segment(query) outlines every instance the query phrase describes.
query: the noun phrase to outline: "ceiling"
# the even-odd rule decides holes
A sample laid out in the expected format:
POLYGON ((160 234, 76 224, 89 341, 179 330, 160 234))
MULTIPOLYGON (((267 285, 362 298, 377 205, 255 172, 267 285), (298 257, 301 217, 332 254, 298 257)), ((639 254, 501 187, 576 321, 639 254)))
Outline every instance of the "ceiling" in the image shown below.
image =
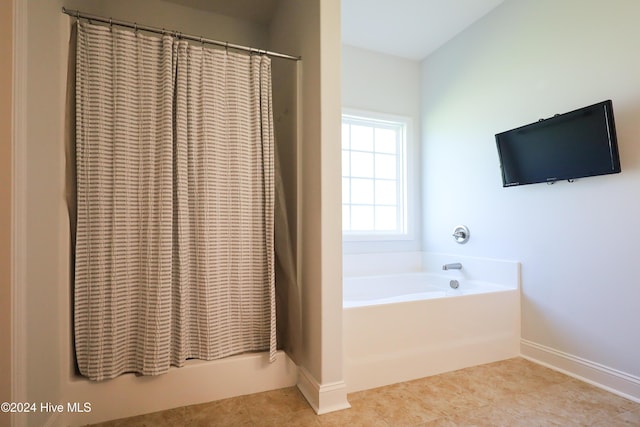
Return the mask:
POLYGON ((344 44, 415 60, 420 60, 454 37, 505 0, 342 0, 342 40, 344 44))
MULTIPOLYGON (((505 0, 341 0, 342 8, 342 40, 344 44, 415 60, 421 60, 504 1, 505 0)), ((178 4, 267 25, 270 21, 278 4, 278 0, 165 0, 178 4)))

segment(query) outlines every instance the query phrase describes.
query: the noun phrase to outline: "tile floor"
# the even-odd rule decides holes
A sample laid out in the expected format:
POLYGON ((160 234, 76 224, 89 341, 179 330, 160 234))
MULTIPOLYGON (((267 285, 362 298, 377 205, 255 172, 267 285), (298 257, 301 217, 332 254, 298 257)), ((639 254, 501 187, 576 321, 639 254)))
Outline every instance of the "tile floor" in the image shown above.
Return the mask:
POLYGON ((457 426, 594 426, 599 427, 640 426, 640 404, 628 400, 520 358, 503 361, 474 367, 416 380, 350 394, 351 409, 318 416, 313 411, 296 388, 289 388, 174 409, 156 413, 98 424, 99 427, 214 426, 313 426, 317 427, 332 426, 457 426))

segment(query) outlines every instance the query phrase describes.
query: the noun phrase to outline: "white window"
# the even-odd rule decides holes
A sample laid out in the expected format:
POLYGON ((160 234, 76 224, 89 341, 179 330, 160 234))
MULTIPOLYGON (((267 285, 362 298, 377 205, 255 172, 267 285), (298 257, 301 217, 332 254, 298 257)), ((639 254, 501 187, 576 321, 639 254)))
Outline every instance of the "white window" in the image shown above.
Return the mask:
POLYGON ((408 119, 400 119, 371 114, 342 114, 342 193, 343 235, 346 240, 373 239, 405 239, 408 233, 407 216, 407 135, 408 119))

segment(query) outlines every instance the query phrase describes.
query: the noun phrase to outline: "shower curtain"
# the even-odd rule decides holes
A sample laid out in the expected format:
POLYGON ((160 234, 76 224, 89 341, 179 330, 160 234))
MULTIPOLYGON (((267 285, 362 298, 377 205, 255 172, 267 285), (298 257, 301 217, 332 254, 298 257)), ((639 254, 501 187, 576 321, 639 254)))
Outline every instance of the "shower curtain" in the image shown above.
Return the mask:
POLYGON ((108 379, 130 371, 148 376, 159 374, 192 358, 210 360, 249 351, 269 350, 272 360, 276 352, 274 246, 274 166, 270 63, 266 56, 240 54, 192 45, 169 36, 151 37, 130 31, 78 22, 76 64, 76 144, 77 212, 75 257, 74 324, 76 356, 80 373, 94 380, 108 379))

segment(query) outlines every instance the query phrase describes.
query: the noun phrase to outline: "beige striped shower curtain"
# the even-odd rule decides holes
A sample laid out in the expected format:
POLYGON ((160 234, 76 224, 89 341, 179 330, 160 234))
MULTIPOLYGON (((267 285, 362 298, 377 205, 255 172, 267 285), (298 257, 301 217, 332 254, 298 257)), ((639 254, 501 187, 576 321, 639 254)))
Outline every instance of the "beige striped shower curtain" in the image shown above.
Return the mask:
POLYGON ((270 61, 266 56, 240 54, 192 45, 169 36, 152 37, 136 32, 78 22, 76 67, 76 145, 77 213, 75 257, 74 326, 76 357, 80 373, 93 380, 103 380, 129 372, 147 375, 161 374, 191 358, 210 360, 244 352, 269 350, 272 360, 276 352, 274 283, 274 141, 272 117, 270 61))

